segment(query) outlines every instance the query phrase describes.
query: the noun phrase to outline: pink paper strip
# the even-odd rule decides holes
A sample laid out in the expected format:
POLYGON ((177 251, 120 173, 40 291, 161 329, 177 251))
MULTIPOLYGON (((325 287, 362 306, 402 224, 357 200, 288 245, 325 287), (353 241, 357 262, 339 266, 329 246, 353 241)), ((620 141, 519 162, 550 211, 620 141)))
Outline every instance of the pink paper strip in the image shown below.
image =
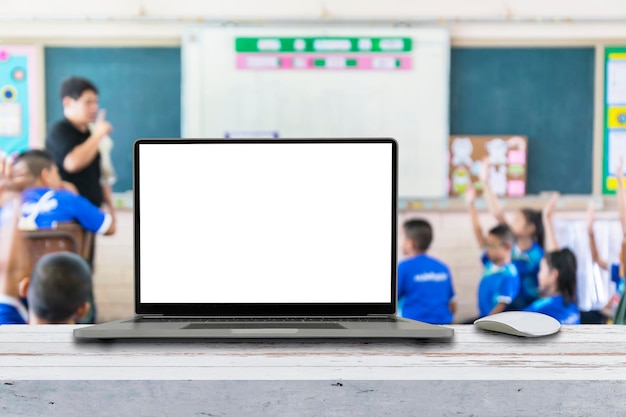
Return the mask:
POLYGON ((312 54, 308 55, 302 54, 236 54, 236 68, 242 70, 367 70, 386 71, 409 70, 412 68, 412 61, 410 56, 376 55, 365 55, 359 56, 344 55, 312 54), (318 59, 334 59, 357 60, 356 66, 338 66, 318 67, 314 65, 314 61, 318 59), (396 66, 395 61, 399 59, 400 65, 396 66), (275 62, 280 59, 279 63, 275 62))
POLYGON ((507 184, 507 195, 510 196, 524 196, 525 194, 525 183, 524 181, 516 180, 510 180, 507 184))
POLYGON ((513 165, 521 165, 525 166, 526 164, 526 154, 524 151, 514 150, 510 150, 508 153, 508 164, 513 165))

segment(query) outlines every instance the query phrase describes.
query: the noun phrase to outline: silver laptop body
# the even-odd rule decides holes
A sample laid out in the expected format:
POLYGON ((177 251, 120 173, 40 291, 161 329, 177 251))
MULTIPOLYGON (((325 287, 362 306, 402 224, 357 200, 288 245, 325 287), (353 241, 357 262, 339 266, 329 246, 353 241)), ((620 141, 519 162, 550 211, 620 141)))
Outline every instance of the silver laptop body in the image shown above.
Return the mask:
POLYGON ((134 143, 134 215, 135 317, 95 325, 74 330, 76 339, 203 339, 226 340, 269 339, 390 339, 447 338, 453 335, 452 329, 396 317, 397 217, 397 143, 392 139, 280 139, 276 140, 140 139, 134 143))

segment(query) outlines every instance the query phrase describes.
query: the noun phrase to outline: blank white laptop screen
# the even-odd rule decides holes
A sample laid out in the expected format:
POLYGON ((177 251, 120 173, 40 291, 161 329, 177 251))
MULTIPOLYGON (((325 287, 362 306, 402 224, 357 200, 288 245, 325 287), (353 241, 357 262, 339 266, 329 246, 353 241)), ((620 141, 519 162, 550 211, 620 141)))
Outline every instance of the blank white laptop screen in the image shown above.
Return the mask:
POLYGON ((392 235, 392 143, 272 143, 246 143, 140 144, 139 183, 140 303, 391 303, 392 235))

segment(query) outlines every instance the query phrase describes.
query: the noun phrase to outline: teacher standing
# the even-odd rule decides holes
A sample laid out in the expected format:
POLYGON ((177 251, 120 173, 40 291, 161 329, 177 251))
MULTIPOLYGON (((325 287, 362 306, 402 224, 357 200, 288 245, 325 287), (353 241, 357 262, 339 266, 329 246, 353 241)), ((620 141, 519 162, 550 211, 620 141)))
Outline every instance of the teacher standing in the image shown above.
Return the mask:
MULTIPOLYGON (((45 146, 53 157, 58 167, 62 179, 75 185, 79 193, 95 205, 109 212, 115 223, 115 215, 112 200, 112 192, 110 183, 103 179, 101 164, 100 146, 103 140, 110 140, 108 136, 112 130, 112 126, 106 119, 104 110, 99 110, 98 99, 98 90, 92 82, 86 79, 78 77, 71 77, 63 81, 60 91, 64 118, 58 121, 51 126, 46 137, 45 146)), ((93 270, 93 262, 95 247, 93 242, 89 262, 93 270)))

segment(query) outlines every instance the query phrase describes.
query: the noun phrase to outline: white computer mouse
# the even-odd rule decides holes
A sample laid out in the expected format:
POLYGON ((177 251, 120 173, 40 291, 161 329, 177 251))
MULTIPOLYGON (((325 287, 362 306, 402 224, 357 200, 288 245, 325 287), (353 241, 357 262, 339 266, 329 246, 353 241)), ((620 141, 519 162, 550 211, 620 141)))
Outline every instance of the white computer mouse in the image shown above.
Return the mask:
POLYGON ((561 326, 560 322, 552 317, 541 313, 518 311, 511 311, 491 315, 479 319, 474 322, 475 326, 481 329, 487 330, 519 336, 530 337, 537 337, 550 335, 559 331, 561 326))

